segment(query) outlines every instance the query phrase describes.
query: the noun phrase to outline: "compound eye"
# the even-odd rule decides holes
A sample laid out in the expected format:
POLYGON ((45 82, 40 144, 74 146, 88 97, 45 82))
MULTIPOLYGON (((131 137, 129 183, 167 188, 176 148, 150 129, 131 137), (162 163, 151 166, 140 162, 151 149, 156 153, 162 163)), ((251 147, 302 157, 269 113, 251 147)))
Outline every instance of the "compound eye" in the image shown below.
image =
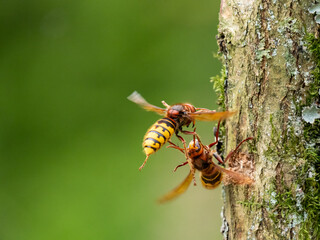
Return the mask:
POLYGON ((193 140, 189 143, 188 148, 190 151, 191 149, 197 152, 198 152, 202 149, 201 148, 200 144, 197 139, 195 141, 193 140))
POLYGON ((178 117, 180 113, 179 111, 175 110, 171 110, 170 115, 174 118, 178 117))

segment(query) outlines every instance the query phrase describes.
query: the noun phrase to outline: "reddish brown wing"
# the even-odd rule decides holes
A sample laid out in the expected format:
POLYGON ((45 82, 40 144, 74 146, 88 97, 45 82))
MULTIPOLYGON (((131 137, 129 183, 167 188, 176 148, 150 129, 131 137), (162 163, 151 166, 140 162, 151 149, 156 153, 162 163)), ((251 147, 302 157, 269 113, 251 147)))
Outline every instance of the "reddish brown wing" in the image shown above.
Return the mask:
POLYGON ((193 113, 190 113, 189 116, 196 120, 207 121, 212 121, 222 119, 226 119, 236 113, 233 111, 216 112, 215 110, 201 109, 200 110, 193 113))
POLYGON ((134 91, 129 97, 128 95, 128 100, 129 100, 137 104, 143 108, 148 111, 152 111, 157 113, 161 115, 165 115, 166 111, 167 110, 153 105, 147 102, 138 92, 134 91))
POLYGON ((163 203, 173 199, 185 192, 188 188, 193 178, 193 173, 192 175, 191 170, 188 175, 184 181, 181 184, 171 191, 158 200, 160 202, 158 203, 163 203))
POLYGON ((223 181, 228 184, 230 183, 237 184, 251 184, 255 181, 254 180, 243 174, 228 170, 217 165, 215 165, 219 170, 220 171, 224 173, 224 176, 223 181))

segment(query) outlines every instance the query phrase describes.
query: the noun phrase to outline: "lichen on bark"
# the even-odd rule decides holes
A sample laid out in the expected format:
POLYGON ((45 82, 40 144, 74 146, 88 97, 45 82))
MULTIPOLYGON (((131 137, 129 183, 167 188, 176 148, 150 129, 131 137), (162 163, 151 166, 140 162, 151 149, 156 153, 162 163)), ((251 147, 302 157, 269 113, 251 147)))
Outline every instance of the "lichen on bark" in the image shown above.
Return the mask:
MULTIPOLYGON (((320 219, 319 190, 320 163, 319 152, 319 118, 312 124, 304 121, 302 117, 303 108, 319 103, 319 70, 320 48, 318 44, 319 27, 314 21, 314 16, 307 11, 312 1, 242 0, 223 0, 221 4, 218 43, 224 60, 225 70, 223 97, 226 110, 237 110, 237 115, 226 122, 226 132, 225 151, 228 152, 249 135, 254 137, 254 148, 251 154, 255 164, 255 186, 225 186, 223 218, 224 239, 320 239, 319 223, 320 219)), ((250 151, 241 150, 250 156, 250 151)))

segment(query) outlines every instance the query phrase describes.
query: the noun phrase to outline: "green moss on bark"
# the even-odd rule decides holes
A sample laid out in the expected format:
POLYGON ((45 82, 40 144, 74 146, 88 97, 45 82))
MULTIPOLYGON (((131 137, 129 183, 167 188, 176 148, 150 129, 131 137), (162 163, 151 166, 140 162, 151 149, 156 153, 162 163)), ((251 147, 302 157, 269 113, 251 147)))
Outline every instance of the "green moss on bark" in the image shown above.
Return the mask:
POLYGON ((308 94, 309 92, 307 99, 306 104, 309 105, 317 98, 319 99, 320 84, 320 39, 309 33, 306 37, 307 47, 308 49, 311 53, 314 61, 315 61, 316 65, 315 69, 311 72, 313 76, 314 80, 311 84, 310 83, 308 94))
POLYGON ((222 110, 226 110, 225 101, 225 89, 224 87, 226 79, 226 69, 225 65, 224 65, 221 70, 220 75, 217 75, 213 77, 211 77, 210 81, 213 82, 213 89, 214 89, 216 93, 218 98, 217 103, 222 109, 222 110))

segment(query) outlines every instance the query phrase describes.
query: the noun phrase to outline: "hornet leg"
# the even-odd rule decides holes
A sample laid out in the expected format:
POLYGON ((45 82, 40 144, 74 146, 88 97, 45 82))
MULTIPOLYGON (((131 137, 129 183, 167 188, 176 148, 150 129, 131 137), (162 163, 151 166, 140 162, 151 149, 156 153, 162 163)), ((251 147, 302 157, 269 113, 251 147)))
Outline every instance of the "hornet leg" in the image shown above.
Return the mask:
POLYGON ((145 160, 141 166, 140 165, 139 170, 140 172, 146 163, 149 157, 149 156, 148 154, 145 160))
POLYGON ((214 142, 210 144, 209 143, 209 148, 210 148, 218 143, 219 131, 221 120, 219 120, 217 127, 218 128, 214 131, 215 133, 215 142, 214 142))
MULTIPOLYGON (((186 143, 184 139, 176 133, 176 135, 180 140, 181 141, 183 142, 184 148, 185 151, 184 151, 186 159, 187 159, 187 163, 189 164, 190 170, 193 178, 194 186, 196 186, 195 173, 195 169, 188 155, 187 150, 186 143)), ((192 133, 193 135, 195 134, 193 133, 192 133)))
POLYGON ((189 131, 181 130, 182 133, 189 135, 195 135, 196 134, 195 130, 191 132, 192 131, 189 131))
POLYGON ((238 149, 243 143, 249 140, 253 139, 253 137, 249 137, 239 143, 238 145, 234 150, 230 151, 226 158, 225 158, 224 162, 226 162, 238 149))
POLYGON ((166 147, 168 148, 172 148, 180 150, 183 154, 184 153, 184 149, 182 148, 181 148, 172 142, 170 141, 168 141, 170 145, 166 147))
MULTIPOLYGON (((185 153, 184 149, 181 148, 177 146, 177 145, 170 141, 168 141, 170 145, 166 147, 168 148, 172 148, 180 150, 182 153, 185 153)), ((180 167, 184 166, 184 165, 188 164, 188 161, 185 162, 175 167, 174 172, 180 167)))
POLYGON ((185 162, 175 167, 174 172, 176 172, 176 170, 180 167, 184 166, 184 165, 188 164, 188 161, 185 162))

